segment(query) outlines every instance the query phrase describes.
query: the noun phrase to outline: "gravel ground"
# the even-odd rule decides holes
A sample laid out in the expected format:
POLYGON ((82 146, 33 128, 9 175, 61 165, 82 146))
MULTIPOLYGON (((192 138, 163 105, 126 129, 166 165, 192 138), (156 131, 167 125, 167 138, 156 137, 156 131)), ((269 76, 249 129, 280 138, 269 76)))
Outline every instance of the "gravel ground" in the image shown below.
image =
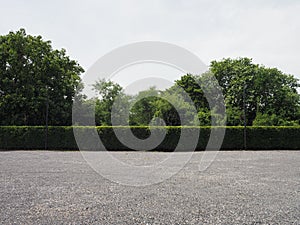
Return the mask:
MULTIPOLYGON (((252 151, 220 152, 211 166, 204 172, 198 171, 198 166, 203 153, 195 153, 189 163, 178 173, 171 178, 161 183, 144 187, 124 186, 104 178, 90 168, 79 152, 14 151, 10 152, 0 152, 0 210, 0 224, 7 224, 300 224, 300 151, 252 151)), ((130 158, 139 163, 146 159, 156 159, 169 153, 131 152, 114 152, 115 158, 130 158)), ((113 166, 110 171, 114 173, 113 166)))

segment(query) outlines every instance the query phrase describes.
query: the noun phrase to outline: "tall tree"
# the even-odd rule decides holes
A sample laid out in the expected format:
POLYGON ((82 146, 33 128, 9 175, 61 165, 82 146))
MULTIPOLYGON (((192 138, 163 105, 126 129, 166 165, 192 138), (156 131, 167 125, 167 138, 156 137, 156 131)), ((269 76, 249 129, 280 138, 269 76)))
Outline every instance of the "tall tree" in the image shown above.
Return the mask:
POLYGON ((24 29, 19 30, 0 37, 0 125, 44 125, 47 106, 49 110, 49 125, 71 125, 72 103, 75 93, 75 89, 80 83, 80 75, 83 71, 82 67, 75 61, 70 59, 66 54, 66 50, 56 50, 52 49, 50 41, 44 41, 41 36, 35 36, 27 35, 24 29))
POLYGON ((149 124, 153 118, 156 110, 156 101, 158 101, 159 91, 154 87, 150 87, 148 90, 140 91, 137 95, 133 97, 132 107, 130 113, 130 124, 133 125, 149 125, 149 124))
MULTIPOLYGON (((224 59, 220 61, 212 61, 210 68, 211 71, 217 79, 223 91, 226 101, 226 107, 229 108, 228 113, 234 113, 228 116, 229 120, 235 118, 234 121, 228 121, 230 125, 234 125, 238 121, 236 113, 243 113, 244 100, 245 100, 247 124, 252 125, 257 115, 265 114, 267 116, 274 115, 280 119, 273 121, 282 121, 279 123, 271 124, 274 125, 284 125, 283 121, 290 121, 299 120, 299 107, 300 99, 296 89, 299 87, 298 79, 290 75, 285 74, 275 68, 268 68, 252 63, 252 60, 248 58, 240 58, 238 59, 224 59)), ((270 123, 265 124, 270 126, 270 123)), ((262 122, 260 125, 264 125, 262 122)))
POLYGON ((126 97, 124 93, 123 92, 123 88, 118 84, 110 80, 101 79, 94 84, 94 89, 98 95, 98 98, 94 99, 96 101, 95 104, 95 115, 96 125, 112 125, 111 120, 111 113, 113 105, 116 101, 119 105, 119 110, 126 110, 127 106, 129 105, 123 102, 124 101, 126 101, 126 97))
MULTIPOLYGON (((217 80, 213 76, 212 72, 207 72, 200 75, 187 74, 183 76, 178 80, 176 80, 174 85, 164 92, 176 96, 177 96, 178 100, 185 102, 185 104, 181 104, 182 108, 186 111, 186 115, 191 114, 189 117, 191 118, 192 112, 195 108, 198 113, 198 117, 200 124, 206 126, 211 125, 212 115, 216 122, 215 124, 223 125, 224 117, 222 114, 222 110, 224 110, 224 103, 222 100, 222 92, 217 84, 217 80)), ((172 115, 172 113, 169 114, 172 115)))

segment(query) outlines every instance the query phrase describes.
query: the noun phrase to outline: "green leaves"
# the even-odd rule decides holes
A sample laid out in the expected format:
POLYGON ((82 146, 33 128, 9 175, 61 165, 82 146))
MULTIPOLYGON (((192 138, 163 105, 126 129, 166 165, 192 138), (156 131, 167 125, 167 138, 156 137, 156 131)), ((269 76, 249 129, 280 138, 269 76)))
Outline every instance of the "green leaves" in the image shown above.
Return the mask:
POLYGON ((165 91, 161 91, 151 88, 134 96, 125 95, 121 86, 111 81, 101 80, 94 85, 94 89, 99 95, 98 99, 85 100, 79 91, 83 88, 79 74, 84 72, 82 67, 78 63, 67 56, 65 49, 57 50, 53 49, 50 41, 44 41, 41 36, 35 36, 27 35, 24 28, 0 37, 0 125, 45 125, 45 117, 46 105, 49 104, 49 125, 71 125, 72 103, 74 98, 80 99, 83 105, 89 108, 96 102, 96 125, 111 125, 111 112, 113 105, 117 100, 117 115, 113 116, 120 125, 130 124, 135 125, 147 125, 151 122, 162 126, 160 118, 169 126, 180 125, 195 125, 199 123, 203 125, 210 125, 212 119, 222 121, 226 119, 221 114, 224 108, 224 104, 217 104, 222 98, 216 88, 220 87, 225 99, 227 113, 227 125, 243 125, 244 104, 246 109, 247 125, 292 125, 299 124, 300 118, 300 98, 296 88, 300 87, 298 79, 291 75, 285 74, 275 68, 268 68, 255 64, 249 58, 227 59, 211 62, 210 70, 203 74, 187 74, 176 80, 174 85, 165 91), (124 117, 131 107, 128 119, 124 117), (209 102, 214 102, 217 103, 209 106, 209 102))
POLYGON ((50 41, 43 41, 42 36, 35 36, 27 35, 23 28, 16 32, 11 32, 7 35, 0 37, 0 89, 3 93, 0 97, 1 106, 0 111, 0 125, 40 125, 45 124, 45 112, 47 97, 49 100, 49 124, 54 125, 71 125, 71 112, 72 103, 75 93, 76 86, 80 84, 80 75, 83 71, 76 61, 72 60, 66 55, 65 50, 53 50, 50 41))
MULTIPOLYGON (((246 110, 247 124, 252 126, 254 120, 258 121, 255 117, 263 115, 267 118, 272 115, 280 119, 276 121, 294 121, 299 120, 299 99, 299 95, 296 89, 299 85, 298 80, 292 76, 283 73, 275 68, 268 68, 252 63, 252 60, 247 58, 241 58, 237 59, 224 59, 218 62, 216 61, 212 61, 210 69, 217 79, 223 90, 224 97, 225 95, 228 118, 228 125, 243 125, 241 124, 237 124, 238 120, 232 118, 237 118, 235 111, 243 111, 243 92, 245 87, 245 98, 246 110)), ((284 125, 286 122, 268 122, 267 125, 284 125)))
MULTIPOLYGON (((123 88, 118 84, 112 81, 103 79, 98 81, 93 85, 93 87, 95 91, 99 96, 99 98, 95 100, 95 109, 96 125, 111 125, 111 115, 112 107, 117 97, 123 95, 124 97, 123 88)), ((128 105, 125 101, 123 105, 119 102, 120 103, 119 107, 124 107, 128 105)))

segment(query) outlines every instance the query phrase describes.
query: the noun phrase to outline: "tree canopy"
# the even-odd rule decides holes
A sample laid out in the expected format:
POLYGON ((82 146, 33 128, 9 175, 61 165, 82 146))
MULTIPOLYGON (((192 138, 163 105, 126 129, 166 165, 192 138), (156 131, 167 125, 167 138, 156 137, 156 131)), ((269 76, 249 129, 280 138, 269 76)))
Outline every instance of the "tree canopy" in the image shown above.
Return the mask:
MULTIPOLYGON (((284 73, 275 68, 268 68, 253 63, 251 59, 245 58, 232 59, 228 58, 220 61, 212 61, 209 71, 200 75, 187 74, 176 80, 174 85, 166 90, 162 91, 157 91, 154 86, 148 90, 142 91, 138 95, 128 98, 129 102, 124 101, 124 107, 129 105, 132 106, 130 113, 130 125, 148 125, 154 118, 160 118, 164 120, 166 125, 174 126, 183 125, 211 125, 212 116, 218 121, 225 121, 228 126, 244 125, 244 112, 246 116, 246 122, 248 126, 255 125, 263 126, 278 125, 299 125, 300 113, 300 99, 297 90, 299 86, 298 80, 293 76, 284 73), (219 87, 225 99, 225 105, 221 105, 221 96, 215 90, 219 87), (210 107, 208 103, 208 98, 212 98, 214 102, 220 103, 210 107), (226 107, 227 121, 221 113, 223 107, 226 107), (184 121, 179 120, 181 116, 184 121), (193 110, 196 109, 196 115, 193 110)), ((112 84, 109 80, 106 84, 112 84)))
POLYGON ((46 105, 49 104, 49 125, 71 125, 72 103, 75 94, 75 90, 80 82, 80 75, 84 69, 75 61, 70 59, 66 54, 65 49, 57 50, 53 49, 50 41, 44 41, 41 36, 35 36, 27 35, 24 29, 19 30, 0 37, 0 125, 45 125, 46 105))
POLYGON ((299 123, 299 105, 300 101, 297 89, 299 86, 298 79, 290 75, 284 73, 275 68, 268 68, 252 63, 252 60, 248 58, 230 59, 229 58, 219 61, 214 61, 211 63, 210 70, 217 79, 221 87, 225 98, 228 118, 228 125, 241 125, 238 118, 238 114, 242 114, 244 102, 245 100, 247 124, 252 126, 255 121, 255 125, 282 125, 295 124, 299 123), (268 116, 272 116, 278 118, 271 123, 269 121, 264 121, 268 116))
MULTIPOLYGON (((58 50, 53 49, 50 41, 44 41, 41 36, 35 36, 27 35, 24 28, 0 37, 0 125, 45 125, 46 112, 49 112, 49 125, 72 125, 72 104, 75 97, 81 98, 82 106, 88 108, 95 104, 95 125, 112 125, 112 116, 111 111, 115 110, 113 117, 115 125, 148 125, 148 124, 176 126, 181 125, 211 125, 212 118, 218 121, 225 121, 228 126, 243 125, 245 112, 247 125, 299 125, 300 117, 300 96, 297 90, 299 86, 299 80, 292 75, 286 74, 276 68, 270 68, 253 63, 252 59, 246 58, 232 59, 228 58, 217 61, 212 61, 208 71, 202 74, 186 74, 175 81, 173 86, 165 90, 157 90, 154 86, 133 96, 126 95, 120 85, 109 80, 100 80, 94 84, 94 89, 99 97, 91 99, 85 99, 81 94, 76 95, 82 86, 80 75, 85 71, 76 61, 69 58, 64 49, 58 50), (227 119, 221 113, 226 106, 227 119), (225 102, 222 103, 222 97, 219 93, 223 93, 225 102), (212 101, 220 104, 211 105, 212 101)), ((93 124, 93 119, 88 116, 88 120, 93 124)))

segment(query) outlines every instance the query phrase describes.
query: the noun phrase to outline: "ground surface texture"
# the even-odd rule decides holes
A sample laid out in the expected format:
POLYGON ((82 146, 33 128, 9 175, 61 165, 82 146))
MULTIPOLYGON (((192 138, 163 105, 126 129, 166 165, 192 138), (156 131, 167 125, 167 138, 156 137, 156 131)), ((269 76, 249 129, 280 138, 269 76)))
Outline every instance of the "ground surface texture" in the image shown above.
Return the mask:
MULTIPOLYGON (((143 187, 124 186, 109 180, 96 173, 83 158, 80 152, 13 151, 8 152, 0 152, 0 224, 300 224, 300 151, 236 151, 220 152, 209 168, 202 173, 198 169, 203 152, 195 153, 188 164, 177 174, 161 183, 143 187)), ((133 163, 143 164, 143 160, 156 160, 162 156, 166 157, 168 153, 134 152, 114 152, 113 157, 125 160, 131 159, 133 163)), ((109 171, 113 176, 115 168, 111 167, 109 171)), ((136 179, 128 174, 122 174, 130 179, 136 179)))

